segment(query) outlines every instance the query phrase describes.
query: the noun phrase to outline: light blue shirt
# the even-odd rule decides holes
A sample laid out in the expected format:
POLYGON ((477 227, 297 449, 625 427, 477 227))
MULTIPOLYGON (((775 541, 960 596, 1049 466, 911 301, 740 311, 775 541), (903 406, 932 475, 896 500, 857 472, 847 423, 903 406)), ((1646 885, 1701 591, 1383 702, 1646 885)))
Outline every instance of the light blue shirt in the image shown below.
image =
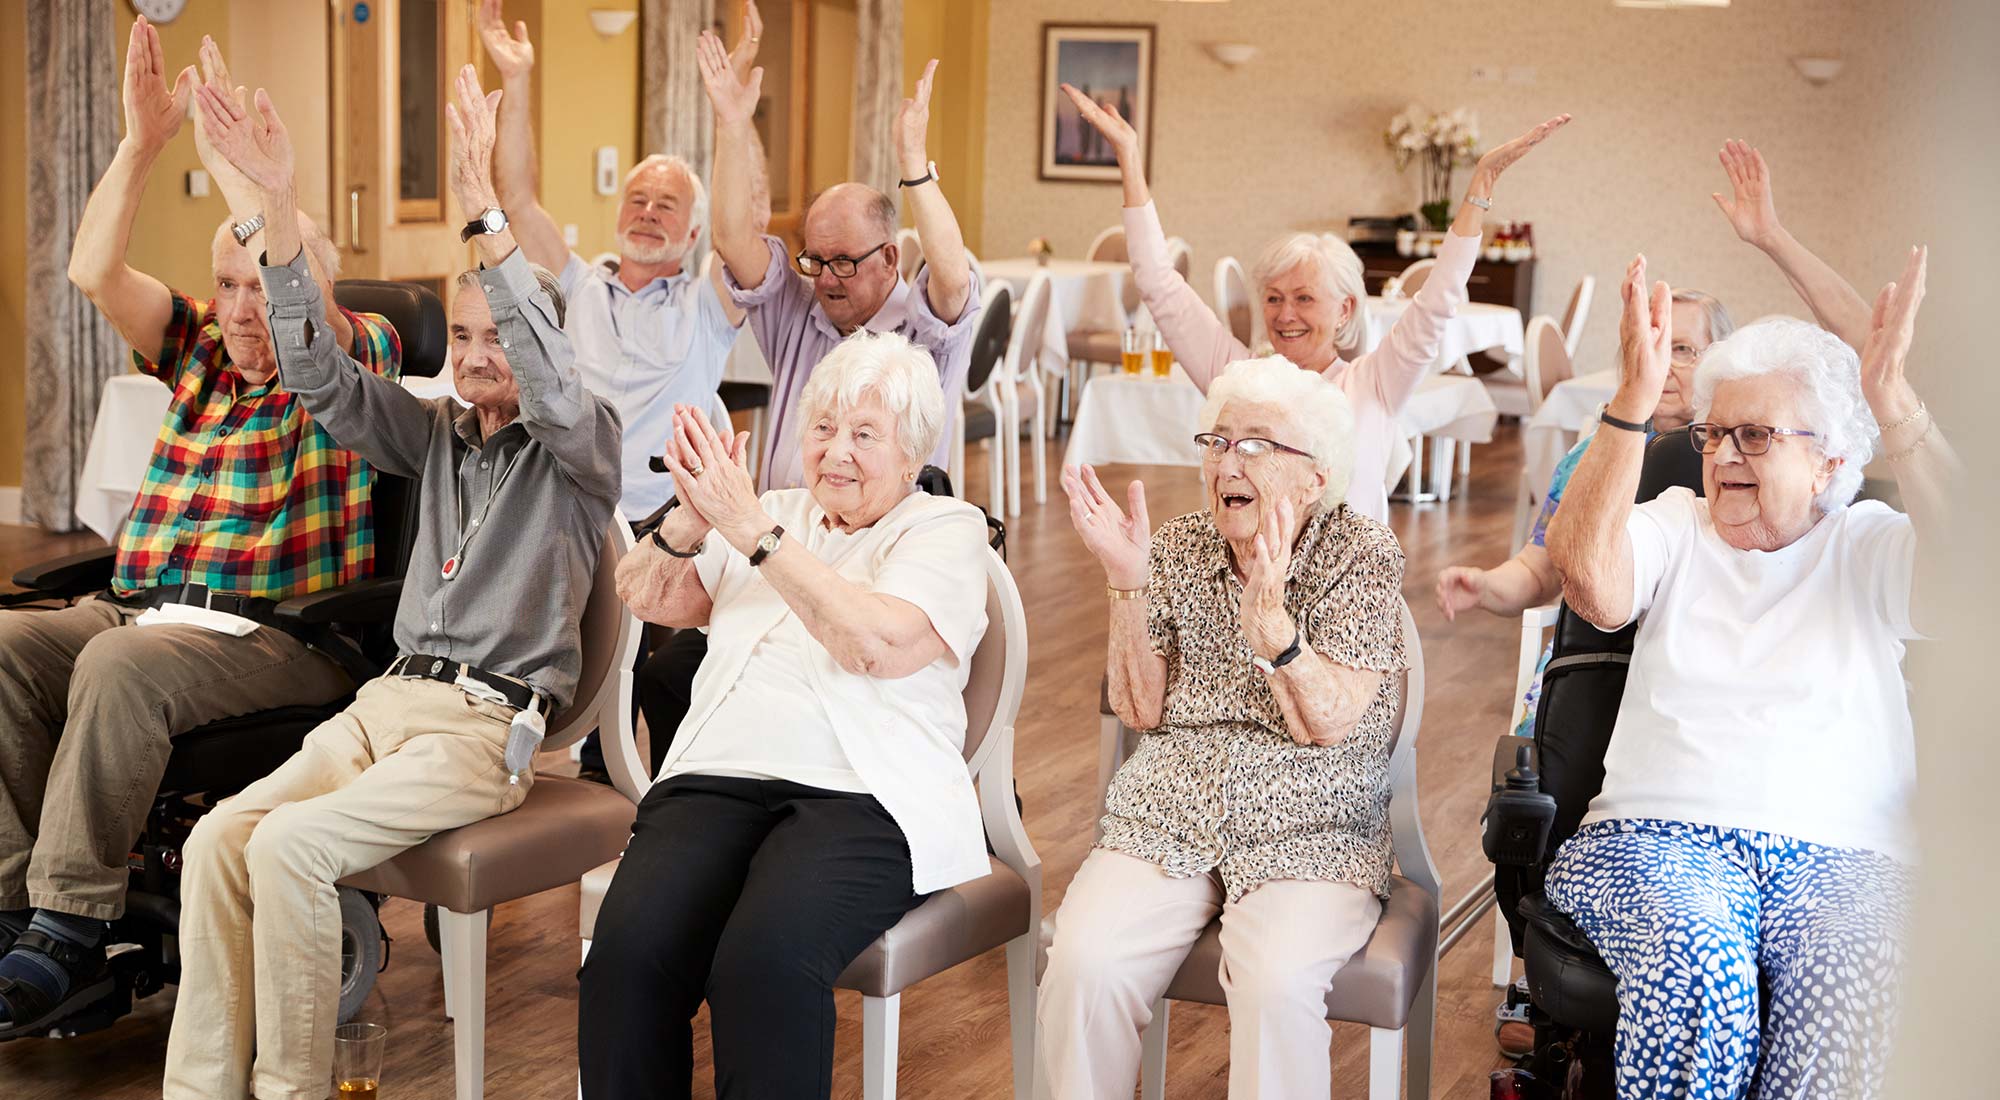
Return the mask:
POLYGON ((681 402, 707 411, 713 404, 736 333, 711 282, 689 268, 674 276, 655 279, 635 292, 627 289, 609 265, 590 265, 573 252, 559 279, 568 304, 564 330, 574 348, 575 365, 586 387, 618 408, 624 427, 622 454, 623 486, 620 505, 627 519, 638 521, 658 509, 674 493, 671 476, 650 471, 649 458, 662 452, 671 429, 673 406, 681 402))

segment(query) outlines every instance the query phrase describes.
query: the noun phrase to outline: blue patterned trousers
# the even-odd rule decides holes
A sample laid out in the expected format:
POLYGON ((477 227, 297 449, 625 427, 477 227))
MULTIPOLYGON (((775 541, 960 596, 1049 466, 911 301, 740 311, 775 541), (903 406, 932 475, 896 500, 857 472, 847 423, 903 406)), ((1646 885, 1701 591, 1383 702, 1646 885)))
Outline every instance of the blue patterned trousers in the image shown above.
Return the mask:
POLYGON ((1908 867, 1885 855, 1867 850, 1824 847, 1769 833, 1635 818, 1595 823, 1580 830, 1562 846, 1547 875, 1546 896, 1587 935, 1618 979, 1619 1018, 1615 1042, 1618 1096, 1629 1098, 1857 1098, 1878 1094, 1888 1055, 1913 877, 1908 867))

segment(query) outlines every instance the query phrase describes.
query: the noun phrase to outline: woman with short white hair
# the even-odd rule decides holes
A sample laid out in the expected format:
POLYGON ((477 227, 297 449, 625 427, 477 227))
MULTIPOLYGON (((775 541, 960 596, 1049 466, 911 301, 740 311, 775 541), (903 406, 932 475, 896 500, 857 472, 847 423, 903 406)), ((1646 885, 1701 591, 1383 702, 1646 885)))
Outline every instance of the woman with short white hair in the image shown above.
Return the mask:
POLYGON ((1222 980, 1230 1014, 1231 1097, 1323 1097, 1330 1090, 1324 998, 1334 974, 1371 936, 1387 892, 1391 852, 1388 769, 1397 703, 1396 673, 1407 666, 1401 631, 1403 555, 1391 531, 1346 503, 1355 449, 1353 415, 1345 394, 1324 378, 1274 356, 1234 364, 1210 386, 1197 437, 1207 508, 1150 530, 1142 483, 1129 485, 1130 515, 1119 508, 1087 465, 1062 474, 1076 529, 1105 570, 1110 601, 1109 698, 1124 724, 1145 734, 1111 784, 1100 840, 1073 879, 1058 914, 1040 999, 1042 1069, 1058 1098, 1130 1096, 1137 1073, 1141 1033, 1157 1000, 1208 922, 1221 915, 1222 980))
POLYGON ((1711 346, 1695 373, 1692 443, 1703 452, 1703 495, 1679 487, 1636 507, 1644 412, 1656 404, 1668 374, 1672 333, 1668 288, 1659 283, 1647 308, 1643 257, 1627 271, 1619 386, 1555 516, 1547 544, 1573 610, 1604 630, 1638 622, 1627 684, 1604 763, 1603 788, 1547 872, 1547 898, 1582 930, 1618 978, 1617 1078, 1620 1097, 1717 1096, 1862 1097, 1877 1095, 1888 1052, 1911 888, 1909 811, 1915 785, 1913 732, 1900 659, 1939 595, 1920 585, 1925 559, 1940 552, 1955 462, 1903 371, 1924 279, 1924 254, 1914 249, 1901 279, 1881 292, 1860 358, 1834 335, 1792 318, 1760 321, 1711 346), (1909 513, 1854 498, 1879 440, 1909 513))
POLYGON ((747 467, 747 433, 723 440, 699 410, 681 405, 666 456, 680 500, 618 569, 618 592, 641 618, 676 628, 707 627, 710 648, 694 682, 692 703, 654 785, 640 805, 632 841, 604 900, 581 981, 579 1048, 585 1097, 688 1095, 692 1068, 692 1017, 708 1001, 718 1097, 829 1096, 834 1032, 833 983, 845 966, 928 894, 989 873, 981 821, 962 753, 967 724, 961 694, 986 623, 986 525, 977 507, 918 491, 914 484, 946 421, 937 368, 928 353, 898 335, 860 331, 820 362, 802 394, 804 488, 757 493, 747 467))
MULTIPOLYGON (((1437 363, 1445 326, 1467 299, 1467 285, 1482 242, 1484 216, 1501 173, 1571 119, 1562 113, 1481 156, 1430 275, 1391 330, 1372 349, 1367 334, 1366 295, 1361 262, 1347 243, 1327 234, 1294 233, 1272 242, 1255 264, 1253 277, 1272 351, 1301 368, 1326 375, 1344 391, 1355 413, 1353 472, 1346 498, 1356 511, 1380 521, 1387 521, 1387 469, 1396 441, 1406 435, 1395 422, 1426 373, 1437 363)), ((1136 131, 1111 106, 1099 104, 1070 85, 1062 85, 1084 119, 1100 131, 1115 150, 1123 178, 1126 243, 1134 280, 1153 320, 1189 377, 1203 390, 1229 365, 1253 354, 1170 265, 1164 233, 1146 181, 1136 131)))

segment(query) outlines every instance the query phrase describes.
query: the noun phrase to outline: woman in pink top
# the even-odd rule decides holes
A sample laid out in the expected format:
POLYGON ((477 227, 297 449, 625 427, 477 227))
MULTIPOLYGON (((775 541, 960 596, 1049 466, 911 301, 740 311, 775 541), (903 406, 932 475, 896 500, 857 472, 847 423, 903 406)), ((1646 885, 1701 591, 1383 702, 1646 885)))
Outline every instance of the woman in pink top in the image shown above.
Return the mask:
MULTIPOLYGON (((1346 243, 1330 235, 1301 233, 1283 237, 1266 248, 1253 273, 1273 351, 1301 367, 1324 373, 1345 391, 1355 415, 1353 476, 1346 499, 1351 509, 1380 521, 1387 522, 1386 472, 1394 442, 1401 434, 1395 419, 1437 357, 1444 326, 1465 299, 1467 281, 1481 245, 1484 212, 1500 173, 1571 119, 1563 113, 1483 155, 1475 167, 1465 197, 1429 278, 1376 349, 1365 352, 1366 317, 1361 263, 1346 243)), ((1227 364, 1253 355, 1168 263, 1166 242, 1140 163, 1137 134, 1121 116, 1065 83, 1063 90, 1116 150, 1124 183, 1124 222, 1130 264, 1143 300, 1182 368, 1204 392, 1227 364)))

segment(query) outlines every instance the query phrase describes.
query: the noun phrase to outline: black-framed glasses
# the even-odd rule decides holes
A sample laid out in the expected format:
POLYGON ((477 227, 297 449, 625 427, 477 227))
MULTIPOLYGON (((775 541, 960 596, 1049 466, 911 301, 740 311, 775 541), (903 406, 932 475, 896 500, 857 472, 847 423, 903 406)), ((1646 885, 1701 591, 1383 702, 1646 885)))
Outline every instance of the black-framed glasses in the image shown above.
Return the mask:
POLYGON ((1697 451, 1707 454, 1718 451, 1724 438, 1731 438, 1740 453, 1747 456, 1759 455, 1769 451, 1774 436, 1816 437, 1817 433, 1805 430, 1782 428, 1756 424, 1745 424, 1728 427, 1712 423, 1697 423, 1689 425, 1689 440, 1697 451))
POLYGON ((793 258, 796 269, 808 277, 815 277, 823 270, 830 270, 836 277, 844 280, 853 277, 861 263, 888 246, 890 242, 886 241, 857 257, 839 256, 823 258, 801 249, 793 258))
POLYGON ((1309 458, 1313 457, 1309 452, 1288 446, 1269 439, 1254 437, 1232 440, 1215 433, 1202 433, 1194 436, 1194 441, 1201 450, 1204 458, 1218 460, 1232 448, 1245 461, 1260 459, 1274 453, 1285 453, 1309 458))

